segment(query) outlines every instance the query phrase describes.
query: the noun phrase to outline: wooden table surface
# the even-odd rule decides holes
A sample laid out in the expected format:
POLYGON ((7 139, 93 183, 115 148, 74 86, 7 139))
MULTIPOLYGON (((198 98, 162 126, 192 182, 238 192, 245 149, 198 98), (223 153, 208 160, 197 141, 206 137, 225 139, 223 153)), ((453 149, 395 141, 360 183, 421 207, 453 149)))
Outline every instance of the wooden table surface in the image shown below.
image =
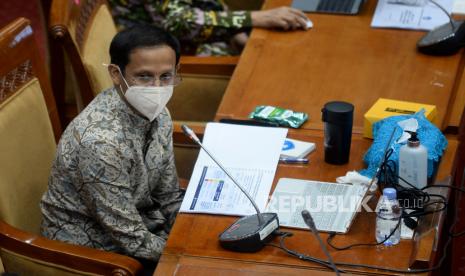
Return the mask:
MULTIPOLYGON (((279 178, 286 177, 334 182, 336 177, 343 175, 348 171, 365 168, 362 157, 373 141, 360 136, 363 126, 363 115, 379 97, 437 105, 438 111, 436 124, 443 129, 454 121, 451 114, 459 88, 464 86, 461 82, 463 75, 463 50, 451 57, 433 57, 416 53, 416 42, 425 32, 371 28, 370 23, 376 4, 375 0, 367 0, 360 15, 348 16, 309 14, 315 26, 307 31, 284 32, 271 30, 254 29, 232 77, 217 113, 216 120, 223 118, 245 119, 257 105, 274 105, 308 113, 311 119, 298 130, 290 130, 289 137, 317 143, 317 148, 309 157, 311 162, 307 165, 279 165, 273 185, 273 190, 279 178), (325 103, 334 99, 352 102, 355 106, 353 137, 349 164, 339 166, 325 163, 324 157, 321 109, 325 103)), ((179 213, 158 266, 155 275, 325 275, 333 273, 317 264, 306 262, 290 256, 277 248, 268 246, 256 253, 236 253, 221 248, 217 236, 238 218, 236 217, 179 213)), ((403 269, 407 269, 414 259, 428 263, 437 254, 433 249, 434 235, 428 235, 419 243, 403 240, 395 247, 360 247, 345 251, 329 250, 335 261, 403 269), (411 254, 418 245, 417 254, 411 254)), ((357 215, 348 233, 335 237, 334 242, 339 246, 363 242, 374 242, 375 213, 362 212, 357 215)), ((318 258, 325 258, 317 242, 310 232, 305 230, 285 229, 295 234, 285 244, 291 249, 318 258)), ((457 147, 456 137, 450 137, 449 146, 441 162, 437 179, 443 179, 450 174, 457 147)), ((392 274, 384 271, 340 267, 351 273, 374 274, 392 274)), ((292 0, 265 0, 264 9, 290 4, 292 0)), ((321 233, 322 238, 326 240, 327 234, 321 233)), ((377 199, 373 198, 371 205, 375 204, 377 199)))
MULTIPOLYGON (((437 105, 438 115, 435 123, 443 129, 450 124, 458 124, 460 114, 452 109, 463 110, 454 106, 457 91, 462 78, 463 64, 462 51, 455 55, 447 57, 428 56, 417 52, 415 43, 426 33, 421 31, 371 28, 370 24, 377 1, 370 0, 365 2, 360 14, 356 16, 317 14, 307 14, 314 24, 313 28, 306 31, 285 32, 261 29, 254 29, 235 70, 217 113, 217 118, 245 118, 259 105, 273 105, 308 113, 311 118, 302 128, 313 129, 322 129, 321 116, 321 109, 326 102, 336 100, 347 101, 355 105, 354 128, 355 133, 361 131, 363 124, 363 115, 379 97, 437 105)), ((292 0, 267 0, 264 9, 290 4, 292 0)))
MULTIPOLYGON (((155 275, 230 275, 266 275, 298 275, 305 271, 313 273, 317 270, 330 271, 316 264, 302 261, 285 253, 279 249, 268 246, 256 253, 239 253, 228 251, 219 246, 218 235, 237 219, 237 217, 215 215, 179 213, 169 237, 167 244, 155 275)), ((363 155, 371 144, 371 140, 363 138, 358 133, 353 136, 350 161, 347 165, 331 165, 324 162, 323 138, 320 130, 302 130, 300 131, 291 131, 290 136, 298 139, 315 142, 317 146, 315 151, 309 155, 310 163, 306 165, 279 165, 273 185, 273 190, 279 178, 286 177, 327 181, 334 182, 336 177, 343 175, 348 171, 361 169, 365 167, 362 160, 363 155)), ((412 240, 402 240, 399 245, 390 248, 382 246, 360 247, 344 251, 329 250, 336 262, 343 262, 372 265, 401 269, 407 269, 411 261, 411 256, 414 246, 412 240)), ((338 235, 333 242, 339 246, 363 242, 375 242, 375 213, 361 212, 356 217, 348 234, 338 235)), ((293 233, 293 237, 287 238, 286 245, 291 249, 314 257, 326 259, 314 237, 309 231, 283 228, 293 233)), ((442 179, 450 174, 451 169, 457 146, 456 138, 451 138, 447 149, 440 165, 437 179, 442 179)), ((432 240, 423 242, 419 258, 427 262, 435 255, 432 251, 432 240)), ((360 269, 345 269, 351 273, 365 273, 382 274, 386 272, 360 269)), ((378 197, 373 197, 370 205, 375 205, 378 197)), ((327 233, 321 233, 323 240, 327 238, 327 233)), ((276 237, 273 242, 279 242, 276 237)))

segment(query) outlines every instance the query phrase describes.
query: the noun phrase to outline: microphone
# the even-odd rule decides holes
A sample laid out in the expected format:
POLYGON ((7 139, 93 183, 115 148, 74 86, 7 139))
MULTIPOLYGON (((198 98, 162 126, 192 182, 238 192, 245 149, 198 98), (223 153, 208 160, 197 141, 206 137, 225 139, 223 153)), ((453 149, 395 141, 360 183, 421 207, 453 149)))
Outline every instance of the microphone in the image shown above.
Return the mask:
POLYGON ((276 213, 261 213, 253 198, 250 195, 235 179, 214 157, 203 145, 195 133, 186 125, 182 125, 181 127, 185 135, 187 136, 200 146, 209 156, 245 195, 254 207, 256 214, 243 217, 238 220, 230 226, 222 233, 219 236, 220 245, 224 248, 229 250, 241 252, 256 252, 263 248, 272 237, 272 233, 279 228, 279 221, 276 213))
POLYGON ((430 31, 420 39, 417 43, 417 50, 425 54, 434 55, 450 55, 454 54, 464 45, 465 35, 465 26, 464 21, 455 21, 443 7, 433 0, 427 0, 435 5, 445 13, 449 17, 449 22, 439 26, 430 31))
POLYGON ((313 219, 310 213, 306 210, 302 210, 301 214, 304 221, 310 229, 310 230, 315 236, 319 242, 321 248, 327 257, 330 264, 333 269, 338 276, 340 275, 339 271, 336 266, 324 243, 323 242, 317 230, 313 219))

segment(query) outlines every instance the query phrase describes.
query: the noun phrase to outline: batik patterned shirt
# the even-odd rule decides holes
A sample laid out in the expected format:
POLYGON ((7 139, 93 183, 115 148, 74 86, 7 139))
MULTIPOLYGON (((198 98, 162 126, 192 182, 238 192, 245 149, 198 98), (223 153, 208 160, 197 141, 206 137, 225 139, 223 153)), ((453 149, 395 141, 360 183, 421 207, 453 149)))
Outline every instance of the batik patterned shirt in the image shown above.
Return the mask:
POLYGON ((172 139, 172 121, 166 109, 152 122, 136 114, 121 98, 116 90, 112 88, 99 94, 70 124, 61 137, 51 172, 48 188, 41 201, 41 208, 43 215, 42 234, 48 238, 152 260, 158 259, 164 247, 168 234, 180 205, 183 194, 179 187, 174 161, 172 139))
POLYGON ((117 25, 121 28, 129 27, 135 24, 146 23, 154 25, 163 28, 173 34, 180 40, 184 53, 188 54, 207 55, 224 55, 237 54, 229 45, 231 38, 236 34, 252 27, 251 15, 249 11, 228 11, 222 0, 110 0, 109 2, 112 9, 112 13, 117 25))

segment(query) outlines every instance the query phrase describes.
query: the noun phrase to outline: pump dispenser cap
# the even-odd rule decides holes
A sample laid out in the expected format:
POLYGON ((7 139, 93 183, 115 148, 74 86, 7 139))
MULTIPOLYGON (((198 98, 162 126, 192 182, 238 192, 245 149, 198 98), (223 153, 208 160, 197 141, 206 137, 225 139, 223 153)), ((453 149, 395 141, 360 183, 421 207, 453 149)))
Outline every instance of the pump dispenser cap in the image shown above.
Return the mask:
POLYGON ((412 131, 407 131, 410 133, 411 137, 409 138, 407 143, 409 147, 418 147, 420 144, 420 142, 417 136, 417 133, 412 131))

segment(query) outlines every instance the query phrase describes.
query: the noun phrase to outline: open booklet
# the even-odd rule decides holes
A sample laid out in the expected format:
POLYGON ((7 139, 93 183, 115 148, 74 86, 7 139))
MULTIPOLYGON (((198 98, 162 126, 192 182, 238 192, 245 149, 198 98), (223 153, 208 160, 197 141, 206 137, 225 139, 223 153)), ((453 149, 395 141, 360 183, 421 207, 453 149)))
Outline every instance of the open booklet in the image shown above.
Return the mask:
MULTIPOLYGON (((254 198, 259 209, 263 211, 267 203, 282 147, 288 130, 284 128, 263 127, 216 123, 208 123, 204 134, 203 145, 215 158, 219 163, 229 171, 240 185, 254 198)), ((195 165, 180 211, 185 212, 233 215, 247 215, 254 214, 255 210, 247 198, 239 189, 208 155, 205 151, 201 150, 195 165)))

